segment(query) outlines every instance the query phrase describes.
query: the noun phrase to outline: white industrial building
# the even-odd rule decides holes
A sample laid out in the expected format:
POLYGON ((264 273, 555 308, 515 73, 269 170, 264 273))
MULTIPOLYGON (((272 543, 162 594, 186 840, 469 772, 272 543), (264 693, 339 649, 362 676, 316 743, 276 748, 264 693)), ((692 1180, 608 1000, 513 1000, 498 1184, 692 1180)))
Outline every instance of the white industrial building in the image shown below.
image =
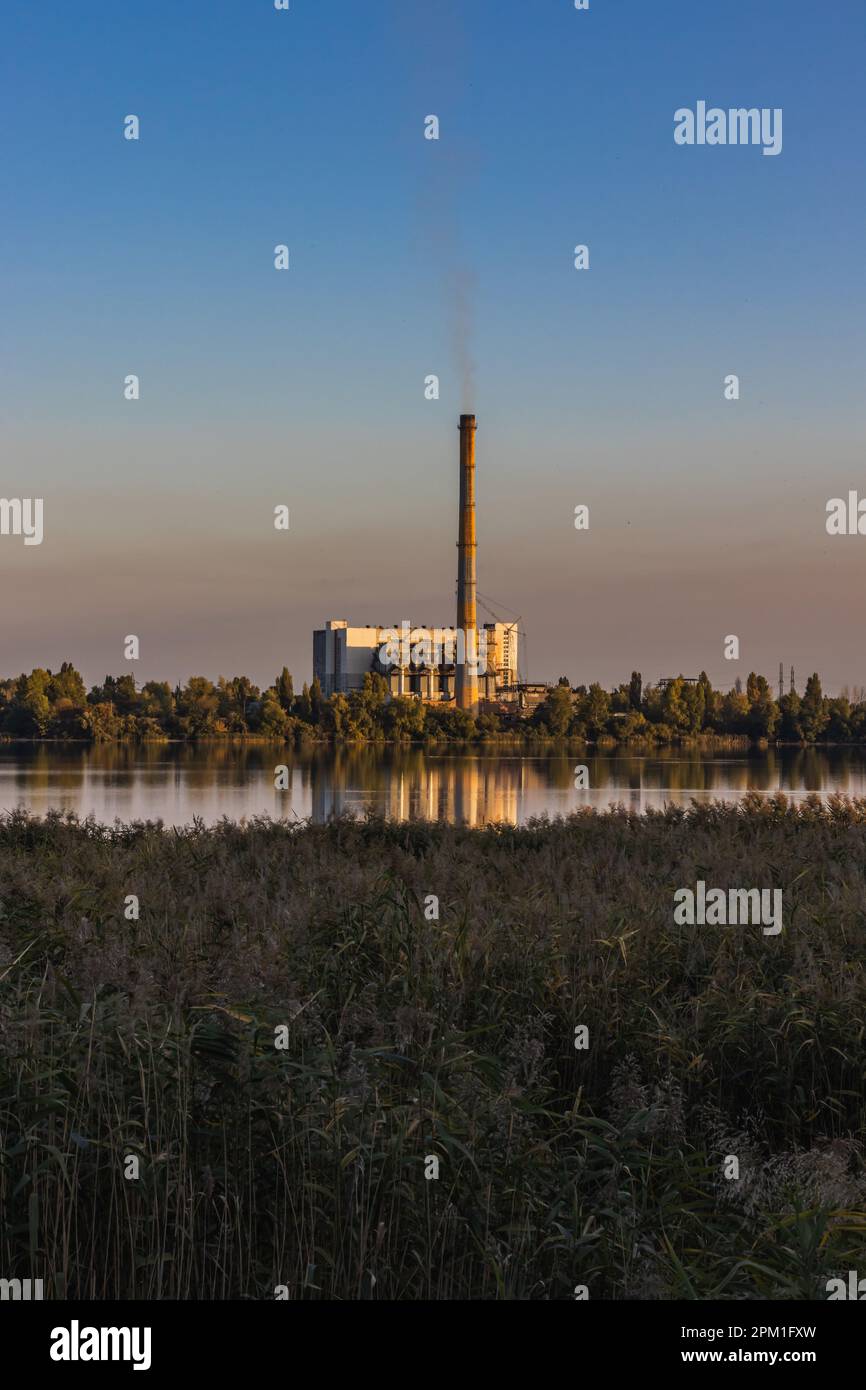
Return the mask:
MULTIPOLYGON (((362 689, 366 673, 377 673, 385 677, 392 695, 411 695, 433 703, 454 701, 458 631, 454 627, 411 627, 407 624, 352 626, 345 620, 331 620, 314 633, 314 672, 325 696, 362 689)), ((518 629, 516 623, 486 623, 478 629, 478 685, 480 699, 495 700, 500 689, 518 685, 518 629)))

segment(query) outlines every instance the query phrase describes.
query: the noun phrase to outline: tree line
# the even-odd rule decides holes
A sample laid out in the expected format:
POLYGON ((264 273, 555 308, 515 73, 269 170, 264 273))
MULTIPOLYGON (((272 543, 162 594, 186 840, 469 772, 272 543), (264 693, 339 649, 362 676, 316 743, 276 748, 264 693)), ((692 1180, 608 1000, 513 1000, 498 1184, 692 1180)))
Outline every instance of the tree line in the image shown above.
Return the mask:
POLYGON ((809 677, 802 696, 793 689, 777 700, 766 678, 753 673, 726 692, 714 689, 705 672, 694 682, 682 677, 645 687, 639 672, 611 691, 596 683, 572 687, 564 676, 530 712, 504 707, 485 710, 475 718, 455 708, 426 705, 411 697, 391 697, 384 677, 370 672, 359 690, 326 698, 317 679, 296 694, 290 672, 284 667, 272 685, 262 690, 245 676, 210 678, 194 675, 183 686, 150 680, 139 687, 133 675, 109 676, 87 692, 82 676, 66 661, 57 673, 42 668, 0 681, 0 736, 100 741, 215 738, 250 735, 269 739, 333 739, 338 741, 447 739, 460 741, 510 735, 597 740, 672 742, 701 736, 736 737, 779 742, 866 742, 866 692, 825 697, 817 672, 809 677))

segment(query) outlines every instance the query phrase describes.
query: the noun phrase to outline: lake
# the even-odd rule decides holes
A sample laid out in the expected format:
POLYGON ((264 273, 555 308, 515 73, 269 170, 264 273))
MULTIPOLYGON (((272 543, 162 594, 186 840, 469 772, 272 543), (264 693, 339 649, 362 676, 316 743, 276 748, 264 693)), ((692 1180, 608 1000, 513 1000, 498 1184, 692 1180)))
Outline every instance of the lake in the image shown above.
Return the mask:
POLYGON ((296 751, 268 745, 122 745, 0 744, 0 811, 21 806, 41 816, 51 807, 94 816, 100 821, 158 819, 173 825, 261 815, 322 821, 334 813, 374 811, 396 819, 431 818, 478 825, 499 821, 522 823, 533 816, 566 814, 582 806, 621 803, 634 811, 712 799, 735 800, 750 790, 769 795, 780 790, 798 800, 812 793, 866 796, 866 749, 796 749, 708 754, 679 748, 642 753, 618 749, 601 752, 459 752, 363 747, 296 751), (278 763, 287 765, 287 789, 275 791, 274 772, 278 763), (575 790, 575 768, 582 763, 588 770, 588 788, 575 790))

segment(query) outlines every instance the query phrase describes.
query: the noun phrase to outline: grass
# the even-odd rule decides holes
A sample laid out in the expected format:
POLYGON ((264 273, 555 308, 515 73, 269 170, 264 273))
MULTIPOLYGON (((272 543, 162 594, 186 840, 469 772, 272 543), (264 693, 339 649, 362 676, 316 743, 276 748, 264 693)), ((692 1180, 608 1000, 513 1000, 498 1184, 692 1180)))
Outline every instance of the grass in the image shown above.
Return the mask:
POLYGON ((737 806, 712 805, 635 817, 622 811, 484 830, 368 820, 297 826, 267 821, 174 831, 153 824, 107 827, 69 817, 12 814, 0 820, 0 1277, 44 1278, 49 1296, 85 1298, 273 1298, 278 1285, 290 1299, 572 1299, 579 1284, 595 1299, 824 1299, 826 1279, 866 1265, 866 912, 866 802, 750 798, 737 806), (784 889, 784 932, 766 938, 758 927, 675 927, 672 893, 701 878, 711 885, 784 889), (740 1159, 739 1180, 722 1176, 727 1155, 740 1159), (140 920, 125 920, 125 898, 139 897, 140 920), (577 1026, 589 1028, 589 1048, 574 1049, 577 1026), (426 1158, 438 1158, 439 1180, 424 1179, 426 1158))

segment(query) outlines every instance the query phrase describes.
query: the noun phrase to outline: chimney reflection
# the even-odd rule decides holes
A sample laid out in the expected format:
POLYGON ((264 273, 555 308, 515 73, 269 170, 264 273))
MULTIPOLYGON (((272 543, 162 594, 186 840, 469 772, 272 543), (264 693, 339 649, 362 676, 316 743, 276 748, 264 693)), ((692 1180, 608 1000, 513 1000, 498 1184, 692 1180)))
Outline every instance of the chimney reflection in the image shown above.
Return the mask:
POLYGON ((536 815, 561 816, 591 806, 602 810, 616 802, 633 811, 714 799, 736 800, 749 790, 801 799, 812 793, 866 796, 866 750, 809 748, 703 753, 692 749, 491 751, 472 753, 389 746, 292 748, 261 744, 106 744, 94 745, 0 744, 0 812, 21 806, 40 816, 55 807, 110 823, 115 819, 162 819, 168 824, 189 824, 197 815, 207 823, 258 815, 323 822, 335 815, 374 813, 401 820, 442 820, 476 826, 497 822, 516 824, 536 815), (275 789, 274 768, 283 764, 288 768, 287 787, 275 789), (575 768, 588 768, 588 786, 575 787, 575 768))

